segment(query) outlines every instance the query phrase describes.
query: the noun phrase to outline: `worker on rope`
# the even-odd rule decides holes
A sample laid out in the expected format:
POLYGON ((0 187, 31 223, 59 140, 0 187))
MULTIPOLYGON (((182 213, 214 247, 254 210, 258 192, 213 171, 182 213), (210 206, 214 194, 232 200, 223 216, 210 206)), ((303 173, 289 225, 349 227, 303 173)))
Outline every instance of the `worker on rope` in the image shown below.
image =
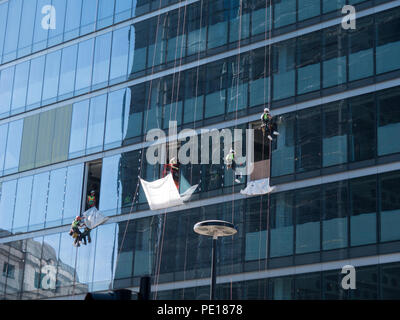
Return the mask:
POLYGON ((178 190, 179 192, 179 163, 175 157, 174 157, 170 159, 169 164, 165 165, 164 170, 164 175, 165 177, 167 173, 172 173, 173 179, 178 190))
POLYGON ((277 131, 276 124, 270 112, 269 108, 265 108, 263 114, 261 115, 261 119, 262 123, 261 128, 263 132, 264 136, 267 130, 267 136, 270 141, 272 141, 273 140, 272 135, 279 135, 279 132, 277 131))
POLYGON ((84 245, 85 245, 88 243, 86 242, 91 243, 91 237, 90 235, 91 229, 87 227, 85 223, 83 223, 84 230, 80 235, 80 241, 83 241, 84 245))
POLYGON ((227 166, 228 169, 232 169, 234 173, 235 177, 235 182, 239 183, 241 182, 238 177, 242 178, 242 174, 236 174, 236 170, 237 166, 235 159, 236 152, 231 148, 229 152, 226 156, 225 158, 227 166))
POLYGON ((69 234, 71 236, 74 238, 74 246, 78 247, 80 246, 81 238, 81 233, 79 228, 83 226, 83 220, 81 216, 76 216, 71 225, 71 228, 69 234))
POLYGON ((87 197, 87 204, 88 208, 97 207, 97 204, 95 192, 93 189, 87 197))
MULTIPOLYGON (((86 246, 87 242, 91 243, 91 238, 90 234, 91 230, 84 222, 82 222, 81 227, 85 228, 84 229, 84 230, 80 235, 80 242, 83 242, 86 246)), ((90 194, 87 197, 87 206, 89 209, 95 207, 97 207, 97 203, 96 194, 95 190, 91 190, 90 194)))

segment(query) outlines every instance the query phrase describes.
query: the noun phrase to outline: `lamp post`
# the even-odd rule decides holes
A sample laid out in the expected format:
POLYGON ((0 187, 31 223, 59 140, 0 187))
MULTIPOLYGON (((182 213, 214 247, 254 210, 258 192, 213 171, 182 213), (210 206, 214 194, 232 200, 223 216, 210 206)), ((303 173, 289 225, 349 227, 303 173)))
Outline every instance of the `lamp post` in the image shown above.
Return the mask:
POLYGON ((237 233, 237 231, 233 224, 229 222, 218 220, 206 220, 195 224, 194 229, 195 232, 201 235, 209 236, 213 237, 212 250, 211 278, 210 295, 210 300, 215 300, 216 278, 216 259, 217 243, 218 237, 232 236, 237 233))

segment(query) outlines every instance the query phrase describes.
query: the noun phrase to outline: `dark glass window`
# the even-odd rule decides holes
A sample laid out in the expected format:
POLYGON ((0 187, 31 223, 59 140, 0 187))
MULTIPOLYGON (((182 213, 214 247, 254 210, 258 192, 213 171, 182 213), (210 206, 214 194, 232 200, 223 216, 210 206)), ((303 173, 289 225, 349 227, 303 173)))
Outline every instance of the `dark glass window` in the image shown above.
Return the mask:
POLYGON ((349 103, 350 107, 350 141, 349 139, 350 147, 350 161, 359 161, 373 158, 375 155, 376 144, 375 129, 375 108, 374 97, 370 95, 363 96, 350 99, 349 103))
POLYGON ((351 246, 357 246, 371 243, 375 243, 377 238, 376 221, 376 176, 370 176, 365 178, 350 180, 351 217, 350 218, 350 232, 351 246))
POLYGON ((308 300, 313 299, 311 300, 321 299, 321 284, 320 273, 315 273, 311 274, 301 275, 295 277, 295 300, 308 300))
POLYGON ((322 165, 325 167, 345 163, 348 161, 348 153, 347 151, 348 147, 347 143, 348 139, 348 116, 347 105, 344 100, 343 100, 338 103, 334 103, 323 107, 323 122, 322 153, 322 165))
POLYGON ((278 123, 278 129, 279 135, 276 140, 272 144, 272 161, 271 163, 272 167, 271 176, 277 176, 294 173, 295 155, 295 122, 296 124, 295 114, 289 113, 290 114, 283 115, 278 123))
POLYGON ((273 62, 272 68, 273 76, 273 100, 278 100, 290 97, 295 95, 295 50, 296 48, 295 43, 295 39, 290 40, 274 44, 272 48, 273 56, 272 62, 273 62))
POLYGON ((349 52, 349 81, 356 80, 367 77, 372 76, 374 71, 374 57, 373 53, 374 31, 373 18, 369 17, 363 19, 357 20, 357 25, 355 30, 349 29, 349 43, 350 47, 349 52))
POLYGON ((323 68, 322 72, 323 76, 323 87, 329 87, 338 85, 346 82, 347 80, 346 56, 347 48, 347 35, 346 31, 341 26, 337 26, 323 30, 323 54, 322 58, 323 62, 323 68))
POLYGON ((378 266, 376 265, 371 267, 356 268, 356 290, 349 290, 351 299, 358 300, 378 300, 378 266))
POLYGON ((386 91, 378 95, 378 124, 377 135, 378 143, 378 156, 400 152, 400 139, 393 138, 396 137, 400 131, 400 108, 399 104, 400 94, 400 89, 399 88, 386 91))
POLYGON ((400 173, 389 173, 380 177, 380 204, 381 206, 380 211, 381 241, 391 241, 400 239, 400 231, 397 227, 400 222, 400 173))
POLYGON ((399 287, 400 281, 399 277, 400 271, 400 266, 399 262, 394 264, 387 264, 380 266, 381 271, 380 274, 381 294, 380 299, 391 300, 391 299, 395 300, 399 300, 400 290, 400 285, 399 287))
POLYGON ((324 186, 323 197, 324 205, 322 227, 322 249, 325 250, 347 247, 348 243, 348 191, 346 182, 341 182, 324 186))
POLYGON ((308 35, 298 38, 297 43, 297 93, 301 94, 313 91, 320 89, 320 63, 322 51, 321 48, 321 38, 322 32, 315 32, 308 35))
POLYGON ((299 190, 296 194, 296 253, 299 254, 308 252, 319 251, 320 249, 320 230, 321 208, 321 193, 319 187, 315 187, 299 190))
POLYGON ((271 214, 270 219, 270 257, 293 255, 294 238, 293 213, 293 192, 284 192, 286 193, 281 193, 271 196, 271 205, 270 210, 271 214))
POLYGON ((268 286, 269 290, 269 298, 273 300, 289 300, 293 299, 293 281, 292 277, 288 276, 290 277, 278 277, 270 279, 269 280, 268 286))
POLYGON ((321 112, 320 107, 306 110, 299 111, 297 117, 297 131, 296 166, 296 171, 299 172, 312 170, 320 168, 321 164, 321 112))
POLYGON ((343 300, 348 298, 349 291, 353 290, 344 290, 341 284, 342 280, 345 275, 341 273, 341 270, 335 270, 333 271, 327 271, 322 273, 322 299, 327 300, 343 300))
POLYGON ((246 247, 245 261, 255 260, 266 259, 266 249, 267 235, 266 214, 267 206, 263 197, 257 197, 248 200, 247 203, 245 215, 246 232, 245 249, 246 247))

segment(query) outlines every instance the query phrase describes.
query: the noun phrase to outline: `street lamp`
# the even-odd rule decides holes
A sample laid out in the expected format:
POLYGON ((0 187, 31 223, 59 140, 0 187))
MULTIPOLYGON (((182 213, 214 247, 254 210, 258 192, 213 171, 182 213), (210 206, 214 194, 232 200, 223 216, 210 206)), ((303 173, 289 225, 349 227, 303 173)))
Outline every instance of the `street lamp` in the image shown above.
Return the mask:
POLYGON ((217 241, 218 237, 232 236, 237 233, 237 231, 233 224, 229 222, 218 220, 209 220, 196 223, 194 227, 194 231, 199 234, 213 237, 212 254, 211 277, 210 300, 215 300, 216 276, 216 257, 217 241))

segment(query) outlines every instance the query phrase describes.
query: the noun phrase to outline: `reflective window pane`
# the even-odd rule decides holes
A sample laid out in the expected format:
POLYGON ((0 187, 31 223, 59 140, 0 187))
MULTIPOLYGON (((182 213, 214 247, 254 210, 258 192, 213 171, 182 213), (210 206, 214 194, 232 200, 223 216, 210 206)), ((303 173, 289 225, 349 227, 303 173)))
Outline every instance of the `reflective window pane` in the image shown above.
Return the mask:
POLYGON ((62 49, 62 60, 60 70, 60 79, 59 90, 58 95, 59 93, 60 98, 67 98, 72 95, 74 90, 76 67, 76 60, 78 48, 79 46, 76 45, 72 46, 66 47, 62 49))
POLYGON ((99 0, 98 2, 97 23, 96 30, 101 29, 110 25, 113 23, 114 7, 115 1, 113 0, 99 0))
POLYGON ((29 75, 29 84, 27 96, 27 110, 30 110, 40 106, 42 94, 43 79, 45 67, 45 61, 46 57, 45 55, 32 60, 31 61, 29 75))
POLYGON ((66 11, 67 1, 65 0, 52 0, 52 4, 56 10, 56 28, 54 29, 49 29, 48 39, 48 43, 47 45, 48 47, 61 43, 63 40, 65 21, 67 17, 65 15, 66 11))
POLYGON ((274 27, 277 28, 291 24, 295 22, 296 20, 296 0, 282 0, 278 2, 275 2, 273 7, 274 9, 274 27))
MULTIPOLYGON (((115 18, 114 23, 117 23, 121 21, 125 20, 131 17, 132 1, 130 0, 115 0, 115 18)), ((134 5, 136 5, 136 0, 133 0, 134 5)))
POLYGON ((94 89, 106 86, 108 82, 109 74, 110 61, 111 39, 112 33, 110 32, 104 35, 96 37, 94 58, 93 75, 92 84, 94 89))
POLYGON ((0 4, 0 64, 2 60, 3 47, 6 29, 7 20, 8 6, 8 2, 7 2, 0 4))
POLYGON ((108 157, 103 159, 102 172, 102 177, 100 191, 101 189, 100 199, 100 203, 99 210, 103 212, 107 215, 114 215, 117 208, 120 190, 120 183, 119 179, 120 173, 120 167, 121 155, 115 155, 117 156, 108 157))
POLYGON ((97 152, 102 150, 103 145, 104 131, 107 96, 106 94, 101 96, 97 97, 91 99, 90 104, 90 109, 88 121, 87 146, 86 144, 87 153, 97 152))
POLYGON ((34 25, 35 21, 35 17, 34 13, 36 9, 36 5, 37 1, 33 0, 31 1, 23 1, 23 6, 21 20, 21 25, 19 38, 18 45, 18 57, 20 57, 31 53, 31 49, 33 38, 34 25))
POLYGON ((9 124, 7 147, 4 168, 4 174, 8 174, 12 173, 17 172, 19 164, 20 152, 21 142, 22 138, 23 120, 18 120, 9 124))
POLYGON ((73 292, 73 286, 75 280, 76 284, 79 288, 81 286, 79 277, 77 279, 74 271, 76 264, 76 248, 72 244, 73 242, 71 236, 67 235, 69 234, 65 232, 61 233, 61 237, 59 254, 58 269, 58 273, 59 275, 56 282, 57 290, 61 291, 65 295, 71 295, 73 292), (62 273, 64 276, 60 276, 62 273))
POLYGON ((41 103, 46 104, 51 103, 56 101, 57 91, 58 93, 59 75, 61 55, 61 50, 57 51, 46 55, 46 61, 45 74, 43 86, 43 94, 42 98, 43 102, 41 103))
POLYGON ((11 114, 19 113, 24 111, 25 107, 28 82, 29 67, 30 61, 28 61, 16 65, 15 70, 14 82, 13 91, 13 95, 11 109, 11 114))
POLYGON ((50 175, 48 171, 44 173, 38 174, 34 176, 31 207, 29 221, 29 231, 37 230, 44 228, 44 225, 46 213, 46 209, 48 198, 49 177, 50 175))
POLYGON ((129 114, 129 105, 125 104, 127 90, 125 89, 112 92, 108 95, 108 100, 106 120, 105 136, 104 145, 105 149, 114 147, 121 146, 124 135, 125 127, 128 120, 129 114))
POLYGON ((65 22, 64 41, 66 41, 74 38, 78 36, 79 36, 79 28, 80 24, 81 12, 82 0, 66 0, 67 2, 66 20, 65 22))
POLYGON ((36 8, 36 12, 35 25, 33 43, 33 48, 32 52, 35 52, 46 48, 47 45, 48 31, 42 27, 42 21, 44 17, 42 13, 42 8, 47 5, 49 5, 49 4, 48 0, 38 0, 36 8))
POLYGON ((12 180, 10 181, 4 182, 0 184, 0 236, 6 236, 10 234, 12 226, 14 209, 16 194, 17 184, 17 180, 12 180))
POLYGON ((147 122, 145 125, 143 122, 143 112, 147 107, 146 84, 139 84, 139 85, 128 88, 126 94, 126 100, 125 104, 130 107, 129 113, 129 117, 124 129, 124 140, 135 137, 141 135, 143 126, 147 127, 147 122))
POLYGON ((87 128, 88 124, 89 106, 89 100, 85 100, 78 103, 73 104, 73 109, 71 127, 71 133, 69 151, 69 158, 77 157, 84 154, 84 151, 86 147, 87 128))
POLYGON ((72 223, 73 218, 77 216, 80 212, 82 196, 83 176, 84 164, 77 165, 68 167, 67 171, 65 191, 64 209, 63 220, 63 224, 67 224, 72 223))
POLYGON ((8 132, 8 124, 2 124, 4 125, 0 125, 0 175, 2 175, 4 166, 5 155, 6 151, 7 136, 8 132))
MULTIPOLYGON (((94 31, 96 18, 97 8, 97 0, 84 0, 86 1, 82 1, 82 7, 80 35, 86 34, 90 32, 94 31)), ((113 0, 109 0, 110 3, 113 0)))
POLYGON ((93 290, 107 290, 112 284, 114 272, 115 265, 114 264, 117 260, 118 251, 116 246, 115 231, 115 224, 108 224, 97 227, 96 250, 96 255, 94 265, 93 290))
POLYGON ((80 94, 89 91, 90 86, 92 77, 93 58, 93 54, 94 38, 80 43, 79 44, 77 60, 76 78, 75 87, 75 94, 80 94))
POLYGON ((298 0, 298 19, 299 21, 304 20, 320 15, 320 0, 298 0))
POLYGON ((112 50, 111 62, 110 71, 110 81, 114 79, 117 81, 124 80, 127 74, 128 59, 129 49, 129 39, 131 35, 129 27, 128 27, 113 31, 112 50))
POLYGON ((61 225, 63 215, 63 211, 65 191, 67 168, 61 168, 63 169, 54 170, 50 172, 49 192, 47 208, 46 223, 46 228, 52 227, 56 226, 61 225))
POLYGON ((1 70, 0 77, 0 117, 4 117, 9 115, 11 104, 12 92, 14 76, 14 71, 15 67, 11 67, 6 69, 1 70))
POLYGON ((29 177, 20 178, 18 181, 15 208, 13 226, 13 233, 27 232, 28 228, 30 207, 31 205, 31 201, 33 181, 33 176, 27 176, 29 177))
POLYGON ((20 21, 22 6, 22 0, 15 0, 9 2, 7 25, 7 28, 5 36, 3 52, 3 63, 12 60, 16 58, 16 53, 18 42, 19 33, 20 25, 20 21))

